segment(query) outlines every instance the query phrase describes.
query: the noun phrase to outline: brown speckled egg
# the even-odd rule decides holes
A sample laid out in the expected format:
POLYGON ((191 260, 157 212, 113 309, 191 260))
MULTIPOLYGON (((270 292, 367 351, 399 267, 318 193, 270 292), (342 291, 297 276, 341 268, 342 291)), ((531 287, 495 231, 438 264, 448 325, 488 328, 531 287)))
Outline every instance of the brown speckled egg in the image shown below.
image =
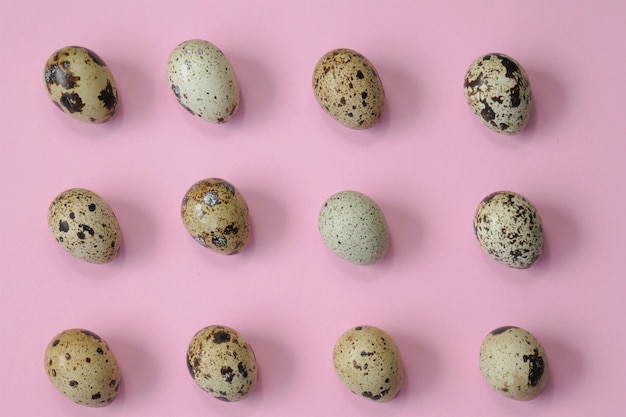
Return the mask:
POLYGON ((251 347, 240 333, 230 327, 213 325, 202 329, 193 336, 187 351, 187 365, 191 376, 202 389, 217 399, 230 402, 241 400, 253 392, 256 386, 257 378, 257 368, 255 355, 251 347))
POLYGON ((242 195, 233 185, 219 178, 209 178, 198 182, 191 187, 184 196, 181 208, 182 220, 187 230, 194 239, 203 246, 215 252, 228 255, 237 254, 245 248, 249 241, 249 212, 248 207, 242 195))
POLYGON ((499 191, 491 194, 484 198, 478 207, 474 217, 474 228, 475 234, 482 248, 494 259, 510 267, 522 269, 532 266, 541 256, 544 242, 542 221, 535 207, 525 198, 517 193, 506 191, 499 191))
POLYGON ((74 402, 83 405, 93 407, 103 407, 109 405, 117 396, 120 386, 121 375, 117 361, 107 343, 97 335, 87 330, 81 329, 70 329, 63 332, 54 337, 47 347, 45 354, 44 364, 49 379, 59 392, 74 402))
POLYGON ((487 383, 495 390, 506 397, 518 400, 530 400, 538 396, 544 388, 548 379, 548 365, 545 350, 536 338, 524 329, 511 326, 506 326, 494 330, 486 336, 481 346, 479 360, 480 370, 487 383))
POLYGON ((44 74, 44 79, 49 97, 62 111, 72 117, 85 122, 96 124, 106 122, 114 116, 118 103, 118 95, 115 81, 110 70, 101 58, 94 52, 86 48, 77 46, 69 46, 61 49, 53 53, 46 63, 44 74))
POLYGON ((382 83, 376 70, 370 61, 358 52, 348 49, 336 49, 326 53, 318 62, 313 73, 313 84, 314 94, 318 102, 327 114, 344 126, 355 129, 364 129, 374 126, 382 115, 385 97, 382 83))
POLYGON ((334 370, 344 385, 354 393, 369 400, 377 402, 387 402, 395 399, 403 386, 404 378, 403 365, 399 349, 390 336, 381 329, 371 326, 360 326, 350 329, 340 336, 334 347, 333 356, 334 370))
POLYGON ((389 235, 386 220, 380 207, 370 197, 355 191, 344 191, 332 195, 324 204, 320 211, 318 218, 318 227, 321 237, 328 248, 339 257, 351 263, 358 265, 371 265, 381 260, 385 255, 389 246, 389 235))
POLYGON ((480 57, 471 64, 465 76, 464 84, 465 90, 465 96, 471 109, 484 125, 499 133, 508 134, 515 134, 521 131, 527 124, 531 113, 531 95, 529 79, 521 65, 512 58, 503 54, 492 53, 480 57))
POLYGON ((101 264, 112 261, 117 255, 121 245, 121 231, 114 212, 104 199, 92 191, 79 188, 74 188, 63 192, 56 197, 51 204, 48 211, 48 226, 59 245, 70 254, 91 263, 101 264))
POLYGON ((203 40, 187 40, 177 46, 170 55, 167 66, 167 76, 171 89, 179 103, 190 113, 212 123, 224 123, 230 120, 235 114, 239 106, 240 88, 233 66, 221 50, 211 43, 203 40))

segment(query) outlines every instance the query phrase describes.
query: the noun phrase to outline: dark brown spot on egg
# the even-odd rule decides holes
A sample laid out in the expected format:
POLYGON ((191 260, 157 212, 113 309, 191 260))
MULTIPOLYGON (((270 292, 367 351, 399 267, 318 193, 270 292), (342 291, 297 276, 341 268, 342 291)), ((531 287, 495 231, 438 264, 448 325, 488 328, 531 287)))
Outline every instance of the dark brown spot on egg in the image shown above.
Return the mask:
POLYGON ((104 67, 105 66, 106 66, 105 62, 94 52, 86 48, 84 48, 84 49, 90 58, 97 64, 104 67))
MULTIPOLYGON (((65 233, 69 231, 69 225, 67 221, 61 220, 59 223, 59 231, 64 232, 66 232, 65 233)), ((59 340, 55 341, 58 342, 58 341, 59 340)))
POLYGON ((482 101, 484 108, 481 112, 481 116, 484 120, 488 122, 492 121, 495 117, 496 116, 494 110, 489 106, 485 100, 482 101))
POLYGON ((229 333, 225 331, 217 331, 213 336, 213 342, 216 344, 220 344, 225 342, 229 342, 231 338, 229 333))
POLYGON ((117 102, 117 98, 114 92, 110 81, 107 81, 107 85, 99 94, 98 98, 103 104, 106 109, 111 110, 115 109, 117 102))
POLYGON ((78 94, 74 93, 63 93, 60 98, 59 103, 70 113, 82 112, 84 105, 81 98, 78 94))
POLYGON ((491 335, 497 335, 501 334, 510 329, 516 328, 518 327, 512 326, 504 326, 496 329, 491 332, 491 335))
POLYGON ((532 386, 536 386, 541 378, 544 372, 545 366, 543 358, 539 354, 538 349, 534 349, 534 354, 522 356, 525 363, 528 362, 530 367, 528 376, 529 384, 532 386))

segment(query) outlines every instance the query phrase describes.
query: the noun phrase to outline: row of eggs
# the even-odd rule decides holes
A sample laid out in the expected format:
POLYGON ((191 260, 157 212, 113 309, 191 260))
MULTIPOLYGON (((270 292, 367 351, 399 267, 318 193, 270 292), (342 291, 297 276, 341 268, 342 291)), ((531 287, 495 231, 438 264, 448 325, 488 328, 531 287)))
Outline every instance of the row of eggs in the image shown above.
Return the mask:
MULTIPOLYGON (((491 257, 508 266, 522 269, 530 267, 542 254, 544 238, 541 218, 533 205, 525 197, 513 192, 501 191, 490 194, 481 201, 474 215, 474 231, 480 245, 491 257)), ((107 263, 115 258, 121 246, 121 230, 113 210, 103 198, 88 189, 73 188, 60 193, 53 201, 48 209, 48 226, 59 245, 72 255, 92 263, 107 263)), ((237 254, 246 248, 250 237, 250 215, 247 203, 239 190, 227 181, 217 178, 209 178, 196 182, 184 195, 181 206, 182 222, 189 233, 198 243, 214 252, 227 255, 237 254)), ((389 246, 389 233, 384 213, 375 201, 366 195, 356 191, 342 191, 331 196, 324 203, 318 215, 318 229, 324 243, 334 254, 351 263, 359 265, 371 265, 383 259, 389 246)))
MULTIPOLYGON (((68 329, 55 336, 48 345, 45 353, 44 364, 49 379, 59 392, 76 403, 92 407, 103 407, 111 404, 119 392, 121 377, 119 365, 108 344, 95 333, 84 329, 68 329)), ((401 353, 393 339, 383 330, 372 325, 351 327, 338 338, 333 349, 333 364, 337 376, 350 391, 371 401, 387 402, 396 398, 404 383, 404 371, 401 353)), ((203 328, 192 337, 186 353, 186 362, 190 374, 199 387, 217 399, 228 402, 242 400, 255 390, 258 374, 257 359, 251 346, 237 330, 226 326, 214 325, 203 328)), ((508 398, 525 401, 537 397, 545 387, 549 375, 546 353, 539 341, 529 331, 513 326, 504 326, 494 330, 485 337, 479 350, 479 367, 485 381, 495 390, 508 398)))
MULTIPOLYGON (((220 49, 205 40, 188 40, 177 46, 170 55, 167 65, 167 78, 171 89, 179 103, 192 114, 212 123, 226 123, 236 114, 239 104, 240 86, 232 64, 220 49)), ((312 83, 315 97, 325 112, 342 125, 355 129, 367 129, 377 123, 384 109, 385 95, 382 82, 374 66, 365 56, 351 49, 342 48, 330 51, 319 60, 314 69, 312 83)), ((111 71, 97 54, 84 47, 71 46, 63 48, 53 53, 46 63, 44 77, 49 97, 64 112, 80 120, 93 123, 102 123, 114 117, 118 102, 117 87, 111 71)), ((465 75, 464 83, 465 97, 474 114, 489 128, 502 134, 516 134, 528 124, 531 108, 531 94, 528 76, 520 64, 507 55, 494 53, 482 56, 472 62, 465 75)))

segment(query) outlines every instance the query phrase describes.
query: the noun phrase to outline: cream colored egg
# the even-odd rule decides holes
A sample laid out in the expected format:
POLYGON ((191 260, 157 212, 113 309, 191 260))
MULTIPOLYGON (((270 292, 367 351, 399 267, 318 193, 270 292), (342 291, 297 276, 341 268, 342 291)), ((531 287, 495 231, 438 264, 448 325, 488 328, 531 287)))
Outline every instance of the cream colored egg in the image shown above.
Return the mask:
POLYGON ((549 373, 546 353, 543 347, 535 337, 525 330, 514 326, 506 326, 494 330, 485 337, 480 349, 479 364, 482 375, 488 384, 495 390, 506 397, 518 400, 530 400, 538 396, 544 388, 548 380, 549 373))
POLYGON ((47 61, 44 72, 44 79, 48 95, 53 102, 65 113, 76 119, 90 123, 102 123, 107 121, 115 115, 118 104, 118 97, 116 83, 110 70, 101 58, 94 52, 86 48, 77 46, 69 46, 61 49, 53 53, 47 61))
POLYGON ((187 364, 190 374, 199 387, 217 399, 230 402, 242 400, 254 391, 257 381, 257 367, 255 355, 251 347, 240 333, 230 327, 213 325, 204 328, 195 334, 188 347, 187 354, 187 364))
POLYGON ((465 97, 470 107, 478 119, 487 127, 499 133, 508 134, 515 134, 523 130, 529 120, 532 106, 530 84, 527 74, 520 64, 508 55, 492 53, 480 57, 473 62, 466 73, 464 83, 465 97))
POLYGON ((119 392, 121 375, 117 360, 106 342, 93 332, 82 329, 71 329, 62 332, 53 338, 48 345, 45 353, 44 364, 49 379, 58 391, 75 403, 91 407, 102 407, 107 406, 115 399, 119 392))
POLYGON ((48 211, 48 226, 59 245, 66 251, 76 257, 91 263, 101 264, 112 261, 117 255, 121 245, 121 231, 114 212, 102 197, 87 189, 75 188, 60 193, 52 202, 48 211))
POLYGON ((537 211, 530 201, 521 195, 510 191, 499 191, 489 195, 481 201, 474 216, 474 226, 475 234, 481 247, 493 258, 503 264, 515 268, 524 269, 533 265, 541 257, 544 242, 542 221, 537 211))
POLYGON ((326 201, 320 211, 318 218, 318 228, 323 241, 330 250, 342 259, 357 265, 371 265, 381 260, 386 254, 389 244, 389 234, 386 220, 380 207, 369 197, 361 193, 353 191, 344 191, 335 194, 326 201))
POLYGON ((240 88, 233 66, 221 50, 211 43, 203 40, 196 39, 183 42, 175 48, 169 57, 167 68, 167 77, 172 91, 181 105, 192 114, 212 123, 224 123, 230 120, 235 114, 239 106, 240 88))
POLYGON ((353 50, 343 48, 333 50, 324 55, 315 66, 313 77, 313 88, 316 99, 326 113, 344 126, 355 129, 365 129, 373 126, 380 120, 384 107, 385 96, 382 82, 373 64, 361 54, 353 50))
POLYGON ((387 402, 395 399, 404 384, 404 373, 401 355, 397 346, 391 337, 381 329, 371 326, 360 326, 350 329, 340 336, 335 345, 333 352, 333 361, 335 372, 346 387, 359 396, 375 402, 387 402))
POLYGON ((209 178, 198 182, 191 187, 184 196, 181 208, 181 214, 183 223, 190 235, 201 245, 217 253, 232 255, 241 252, 249 244, 250 230, 249 210, 243 195, 231 184, 219 178, 209 178))

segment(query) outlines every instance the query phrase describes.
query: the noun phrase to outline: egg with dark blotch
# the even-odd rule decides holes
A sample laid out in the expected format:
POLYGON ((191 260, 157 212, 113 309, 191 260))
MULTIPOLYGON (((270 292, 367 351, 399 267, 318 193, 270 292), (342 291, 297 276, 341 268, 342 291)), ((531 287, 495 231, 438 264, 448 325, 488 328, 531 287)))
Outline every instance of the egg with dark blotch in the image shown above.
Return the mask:
POLYGON ((178 45, 169 56, 167 67, 167 76, 171 89, 179 103, 190 113, 206 121, 213 123, 226 123, 236 114, 239 106, 240 89, 238 80, 231 62, 221 50, 208 41, 195 39, 186 41, 178 45))
POLYGON ((481 345, 479 357, 479 367, 485 381, 496 391, 502 395, 512 399, 524 401, 536 398, 545 388, 549 376, 546 352, 540 342, 526 330, 512 326, 505 326, 494 330, 486 336, 481 345))
POLYGON ((330 51, 319 60, 315 67, 313 77, 313 90, 317 101, 325 112, 338 122, 347 127, 354 129, 366 129, 375 125, 379 120, 383 112, 385 96, 382 82, 373 64, 365 57, 356 51, 344 48, 330 51))
POLYGON ((80 188, 74 188, 62 192, 53 200, 48 210, 48 225, 51 232, 60 246, 73 256, 91 263, 100 264, 111 262, 118 254, 121 244, 121 231, 116 217, 112 209, 106 201, 97 194, 89 190, 80 188))
POLYGON ((474 216, 474 230, 478 241, 482 248, 494 259, 505 265, 515 268, 523 269, 531 266, 542 256, 544 241, 542 221, 536 209, 531 202, 521 195, 510 191, 499 191, 491 194, 484 198, 479 205, 474 216))
POLYGON ((478 58, 470 66, 465 75, 464 86, 465 95, 467 102, 474 113, 483 124, 495 132, 511 135, 522 131, 529 121, 532 106, 530 84, 527 74, 520 64, 512 58, 504 54, 492 53, 478 58))
POLYGON ((388 334, 382 330, 373 326, 357 326, 343 333, 337 341, 333 351, 333 361, 335 372, 344 385, 354 393, 368 400, 381 403, 388 402, 396 398, 404 383, 404 373, 402 360, 399 348, 388 334))
POLYGON ((71 329, 62 332, 53 338, 48 345, 45 353, 44 364, 49 379, 58 391, 75 403, 91 407, 105 407, 112 403, 118 394, 120 386, 121 375, 117 360, 106 342, 93 332, 82 329, 71 329))
POLYGON ((343 191, 333 195, 326 200, 319 213, 318 220, 318 229, 325 244, 334 254, 351 263, 358 265, 371 265, 383 259, 389 247, 389 235, 387 223, 384 214, 376 202, 364 194, 356 191, 343 191))
POLYGON ((77 46, 70 46, 58 50, 51 55, 46 64, 44 72, 44 79, 48 95, 55 105, 65 113, 74 118, 85 122, 97 124, 108 121, 115 115, 118 105, 118 98, 117 87, 111 71, 102 59, 94 52, 86 48, 77 46))
POLYGON ((239 332, 229 327, 213 325, 203 328, 193 336, 188 347, 186 359, 188 370, 197 385, 212 396, 220 400, 230 402, 242 400, 253 392, 256 386, 258 373, 256 359, 253 349, 239 332))
POLYGON ((184 196, 181 208, 182 221, 189 234, 201 245, 217 253, 231 255, 241 252, 249 244, 250 230, 250 223, 248 206, 242 194, 232 185, 220 178, 209 178, 198 182, 191 187, 184 196))

